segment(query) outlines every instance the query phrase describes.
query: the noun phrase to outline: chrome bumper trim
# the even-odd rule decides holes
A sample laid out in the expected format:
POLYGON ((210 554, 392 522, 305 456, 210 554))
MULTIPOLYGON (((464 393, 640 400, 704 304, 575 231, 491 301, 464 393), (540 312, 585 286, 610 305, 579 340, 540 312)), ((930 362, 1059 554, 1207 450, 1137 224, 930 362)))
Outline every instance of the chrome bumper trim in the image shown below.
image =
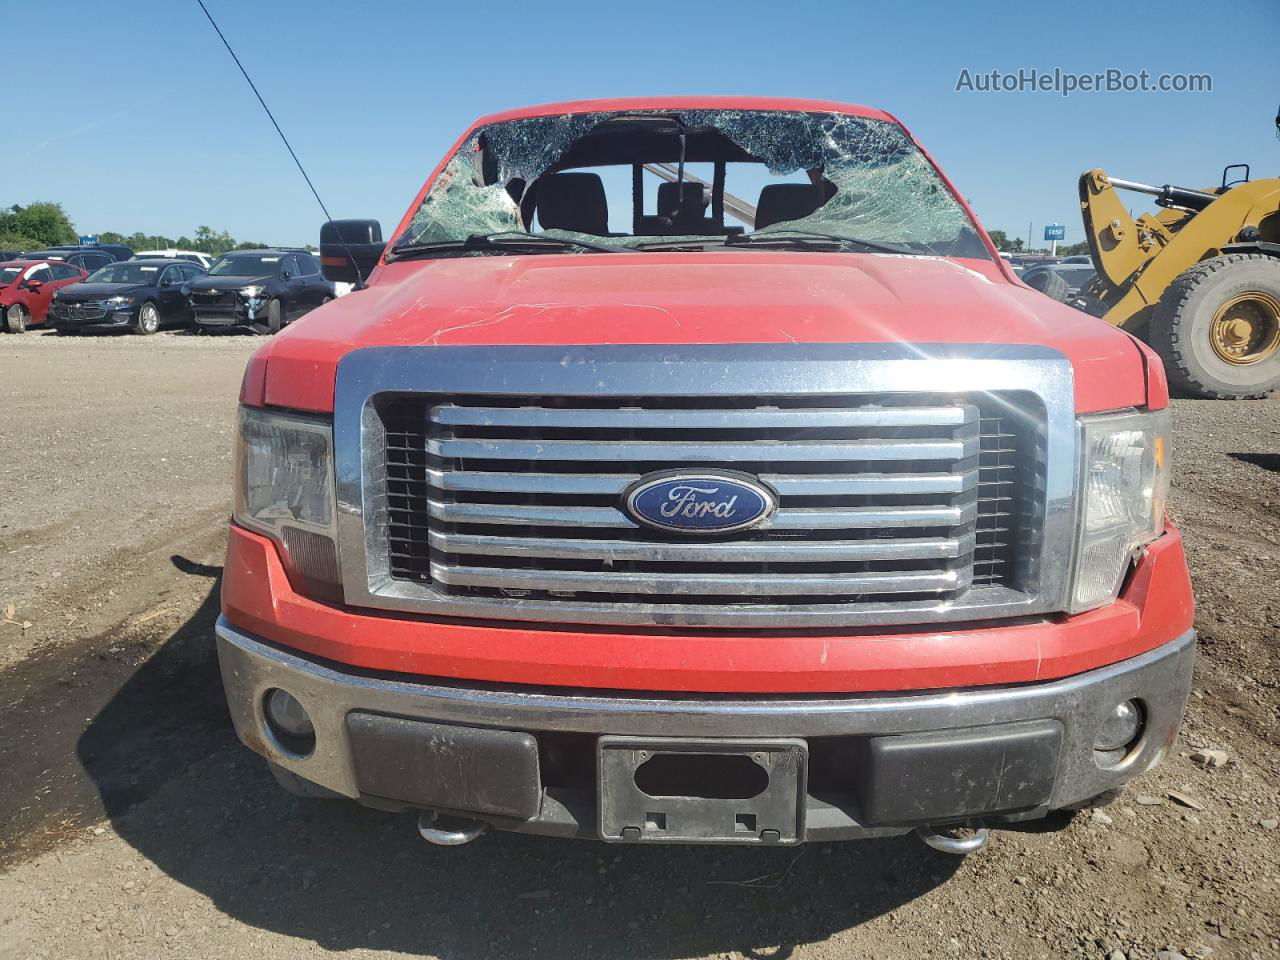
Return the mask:
POLYGON ((1068 678, 1025 685, 942 691, 811 696, 690 696, 487 686, 362 672, 321 663, 270 645, 219 618, 216 630, 223 682, 239 739, 272 762, 346 797, 359 798, 346 719, 354 710, 468 726, 532 732, 575 732, 599 735, 750 738, 765 737, 861 736, 942 731, 1052 718, 1063 725, 1063 744, 1051 808, 1064 807, 1116 787, 1159 763, 1176 737, 1190 687, 1195 647, 1194 630, 1137 657, 1068 678), (1148 709, 1142 742, 1121 765, 1103 770, 1094 761, 1092 743, 1098 723, 1120 700, 1139 697, 1148 709), (315 752, 302 759, 281 748, 263 722, 261 706, 267 690, 283 687, 303 703, 316 727, 315 752))

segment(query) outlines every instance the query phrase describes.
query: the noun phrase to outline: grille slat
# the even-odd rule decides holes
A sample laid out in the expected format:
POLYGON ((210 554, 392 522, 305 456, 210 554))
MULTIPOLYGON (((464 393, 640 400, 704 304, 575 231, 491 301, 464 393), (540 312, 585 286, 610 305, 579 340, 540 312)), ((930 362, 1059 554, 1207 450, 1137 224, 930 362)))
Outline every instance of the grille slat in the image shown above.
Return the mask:
POLYGON ((549 440, 531 441, 484 439, 428 439, 426 447, 427 454, 450 459, 591 462, 636 461, 650 463, 706 463, 710 458, 719 463, 881 461, 889 460, 952 461, 974 456, 980 451, 978 437, 965 440, 924 440, 823 442, 814 443, 760 440, 753 442, 685 442, 660 440, 644 441, 549 440))
POLYGON ((645 595, 695 596, 699 595, 730 596, 767 594, 775 596, 821 596, 911 593, 955 590, 962 585, 962 574, 956 571, 907 573, 763 575, 689 573, 665 576, 642 572, 587 572, 456 566, 432 563, 429 571, 434 582, 459 586, 491 587, 499 589, 615 593, 631 593, 645 595))
MULTIPOLYGON (((957 558, 973 551, 974 538, 971 534, 956 538, 936 538, 806 542, 758 541, 711 543, 662 543, 616 540, 580 540, 537 537, 507 537, 461 534, 430 531, 428 540, 432 548, 450 554, 584 560, 716 563, 756 562, 761 563, 826 563, 957 558)), ((419 542, 416 537, 403 542, 419 542)))
MULTIPOLYGON (((936 494, 958 494, 974 488, 979 482, 975 472, 960 474, 944 473, 839 475, 835 474, 760 474, 759 478, 783 496, 921 495, 936 494)), ((521 494, 567 494, 620 495, 626 488, 640 479, 641 473, 610 474, 463 472, 427 467, 422 477, 415 481, 442 491, 521 494)), ((986 481, 992 484, 1009 481, 986 481)))
POLYGON ((965 421, 965 410, 960 406, 799 409, 757 407, 735 410, 646 409, 637 407, 610 408, 478 407, 443 404, 431 409, 431 420, 444 426, 507 427, 638 430, 735 429, 757 431, 780 428, 813 430, 818 428, 849 427, 961 426, 965 421))
MULTIPOLYGON (((426 499, 429 517, 452 523, 465 523, 639 529, 639 525, 614 507, 563 507, 517 504, 453 503, 426 499)), ((832 509, 782 509, 771 519, 770 528, 777 530, 842 529, 953 526, 977 518, 977 503, 966 506, 925 508, 904 507, 832 509)))
POLYGON ((428 587, 437 596, 551 606, 568 601, 687 616, 698 609, 827 610, 855 605, 860 611, 957 600, 974 586, 1008 586, 1013 570, 1020 497, 1018 428, 1007 417, 986 416, 975 402, 962 396, 845 396, 793 398, 679 398, 442 397, 422 394, 383 397, 377 407, 384 428, 382 505, 390 577, 428 587), (626 489, 650 472, 675 467, 737 470, 758 478, 779 495, 779 509, 762 528, 718 537, 687 537, 643 527, 622 511, 626 489))

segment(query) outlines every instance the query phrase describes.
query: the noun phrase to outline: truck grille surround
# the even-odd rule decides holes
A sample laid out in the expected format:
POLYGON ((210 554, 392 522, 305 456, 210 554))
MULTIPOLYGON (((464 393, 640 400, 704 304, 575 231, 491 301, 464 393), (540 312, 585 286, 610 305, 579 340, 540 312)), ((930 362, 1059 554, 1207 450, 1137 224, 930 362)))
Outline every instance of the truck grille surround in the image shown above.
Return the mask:
MULTIPOLYGON (((357 604, 496 619, 682 626, 823 626, 975 619, 1032 612, 1059 602, 1061 572, 1042 558, 1046 526, 1063 520, 1047 489, 1049 406, 1035 390, 935 389, 922 363, 914 389, 779 392, 697 395, 697 370, 675 392, 595 395, 572 392, 405 391, 361 385, 360 505, 362 558, 343 538, 344 579, 357 604), (729 470, 756 478, 777 494, 778 510, 758 528, 722 534, 691 535, 654 529, 634 521, 624 508, 624 492, 644 476, 667 471, 729 470)), ((504 380, 499 349, 491 348, 486 379, 504 380)), ((594 348, 628 354, 644 348, 594 348)))

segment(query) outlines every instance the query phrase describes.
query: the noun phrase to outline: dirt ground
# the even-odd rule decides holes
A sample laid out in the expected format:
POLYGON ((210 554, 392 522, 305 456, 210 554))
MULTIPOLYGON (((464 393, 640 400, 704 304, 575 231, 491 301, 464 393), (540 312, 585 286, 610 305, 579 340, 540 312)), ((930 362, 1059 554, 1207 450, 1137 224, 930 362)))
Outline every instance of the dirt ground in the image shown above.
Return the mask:
POLYGON ((255 338, 181 336, 76 338, 0 336, 0 694, 0 958, 311 957, 341 951, 352 957, 833 958, 999 957, 1280 958, 1280 444, 1280 399, 1241 403, 1176 400, 1175 514, 1188 539, 1203 642, 1188 720, 1175 755, 1104 810, 996 833, 986 852, 961 860, 933 853, 911 838, 780 850, 627 847, 494 835, 461 849, 434 848, 419 840, 410 819, 331 802, 298 800, 278 790, 262 763, 236 743, 222 701, 211 635, 224 538, 236 388, 255 338), (1226 751, 1226 764, 1212 768, 1190 758, 1201 747, 1226 751))

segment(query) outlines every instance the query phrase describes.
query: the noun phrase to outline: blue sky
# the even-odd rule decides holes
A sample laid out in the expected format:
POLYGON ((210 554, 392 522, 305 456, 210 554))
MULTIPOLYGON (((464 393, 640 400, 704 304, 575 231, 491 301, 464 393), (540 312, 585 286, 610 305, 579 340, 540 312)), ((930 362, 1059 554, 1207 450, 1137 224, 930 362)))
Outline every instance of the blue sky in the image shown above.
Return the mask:
MULTIPOLYGON (((1070 242, 1082 238, 1074 185, 1080 172, 1096 165, 1129 179, 1197 185, 1215 183, 1226 162, 1251 162, 1255 176, 1280 174, 1280 148, 1272 121, 1280 99, 1280 1, 1240 0, 1213 9, 1199 2, 1113 3, 1104 8, 1059 4, 829 2, 690 5, 590 2, 467 3, 205 0, 281 122, 334 216, 374 216, 390 230, 445 149, 475 116, 522 104, 586 97, 673 93, 768 94, 843 100, 883 107, 903 119, 956 182, 986 226, 1025 236, 1029 223, 1063 222, 1070 242), (1107 70, 1211 74, 1212 93, 956 93, 959 73, 1056 68, 1081 74, 1107 70)), ((279 243, 315 242, 321 214, 255 100, 193 0, 62 1, 48 27, 7 48, 9 117, 0 158, 0 203, 61 200, 81 231, 189 233, 202 222, 245 239, 279 243)))

